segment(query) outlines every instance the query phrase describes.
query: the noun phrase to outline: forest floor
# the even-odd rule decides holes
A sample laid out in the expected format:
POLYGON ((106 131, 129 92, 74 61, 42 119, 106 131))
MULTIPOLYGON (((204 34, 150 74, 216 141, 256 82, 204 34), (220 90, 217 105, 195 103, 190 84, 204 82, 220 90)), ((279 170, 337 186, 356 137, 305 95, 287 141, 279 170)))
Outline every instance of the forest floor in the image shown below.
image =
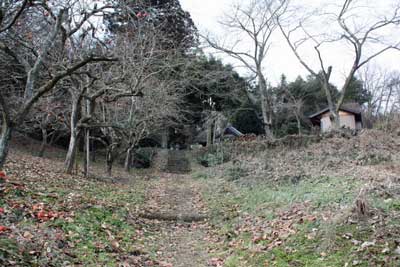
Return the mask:
POLYGON ((35 147, 30 141, 18 140, 13 145, 6 168, 6 177, 0 177, 0 266, 124 266, 197 267, 322 266, 400 266, 400 178, 399 158, 400 138, 370 132, 359 137, 347 138, 331 138, 324 142, 298 148, 277 148, 259 152, 242 153, 234 160, 208 168, 195 165, 193 173, 182 175, 161 173, 154 171, 134 171, 129 175, 117 167, 112 177, 104 177, 104 165, 100 162, 93 164, 91 177, 85 179, 80 172, 68 176, 62 172, 64 150, 53 148, 48 150, 45 159, 34 156, 35 147))
POLYGON ((36 145, 28 144, 29 140, 21 139, 14 143, 5 169, 6 177, 0 177, 0 266, 158 266, 163 267, 214 266, 208 253, 210 227, 207 221, 207 210, 202 200, 201 183, 188 175, 183 175, 152 172, 136 172, 129 175, 116 166, 112 177, 104 177, 102 163, 95 163, 91 170, 92 174, 89 178, 83 177, 81 172, 69 175, 63 173, 63 150, 52 148, 47 151, 45 159, 34 156, 36 145))

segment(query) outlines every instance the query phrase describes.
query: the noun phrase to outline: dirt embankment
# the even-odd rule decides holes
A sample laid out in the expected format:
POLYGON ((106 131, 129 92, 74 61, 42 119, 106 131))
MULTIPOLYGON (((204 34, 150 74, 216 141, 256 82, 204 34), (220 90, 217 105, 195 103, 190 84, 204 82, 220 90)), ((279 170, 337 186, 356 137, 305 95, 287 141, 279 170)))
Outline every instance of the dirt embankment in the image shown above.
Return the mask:
POLYGON ((302 142, 302 137, 290 138, 291 142, 265 148, 265 141, 243 142, 228 148, 226 152, 231 154, 233 159, 228 165, 222 165, 218 168, 221 173, 231 167, 241 168, 246 177, 267 180, 277 181, 283 179, 293 179, 314 178, 326 176, 335 177, 352 177, 366 180, 379 180, 396 179, 400 173, 400 168, 397 163, 400 159, 400 137, 379 131, 373 130, 366 130, 355 136, 339 136, 335 135, 319 138, 306 137, 302 142))
POLYGON ((398 223, 400 216, 399 202, 400 196, 400 136, 373 130, 367 130, 356 136, 346 135, 332 135, 313 140, 307 137, 305 142, 299 137, 285 139, 288 143, 266 146, 266 141, 243 142, 227 148, 223 153, 229 153, 230 161, 212 168, 204 169, 199 178, 204 177, 210 181, 217 177, 209 187, 210 206, 215 214, 220 214, 220 220, 214 223, 225 230, 226 238, 222 238, 220 244, 223 262, 238 266, 398 266, 400 252, 398 223))

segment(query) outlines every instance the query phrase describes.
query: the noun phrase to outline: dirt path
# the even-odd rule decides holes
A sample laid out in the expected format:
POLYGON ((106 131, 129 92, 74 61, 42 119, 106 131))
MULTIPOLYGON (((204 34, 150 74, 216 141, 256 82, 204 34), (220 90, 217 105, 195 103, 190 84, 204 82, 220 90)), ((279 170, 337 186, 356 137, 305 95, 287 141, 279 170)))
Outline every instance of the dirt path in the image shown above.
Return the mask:
POLYGON ((173 175, 165 174, 151 185, 146 196, 147 200, 145 210, 145 216, 152 219, 152 223, 156 223, 159 233, 159 239, 153 243, 157 248, 157 256, 161 262, 165 262, 162 266, 185 267, 197 267, 206 266, 209 258, 206 247, 207 243, 206 239, 207 233, 207 224, 203 219, 207 216, 201 198, 199 184, 187 175, 173 175))

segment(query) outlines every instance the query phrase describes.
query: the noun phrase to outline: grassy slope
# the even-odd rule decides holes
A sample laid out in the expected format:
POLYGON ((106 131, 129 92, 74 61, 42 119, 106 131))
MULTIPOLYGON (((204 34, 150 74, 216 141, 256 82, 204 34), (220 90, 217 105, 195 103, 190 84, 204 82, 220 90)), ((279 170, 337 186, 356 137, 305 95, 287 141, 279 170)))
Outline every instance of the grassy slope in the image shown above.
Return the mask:
POLYGON ((144 244, 145 236, 151 234, 146 231, 146 226, 137 219, 135 215, 143 201, 145 182, 140 179, 124 179, 124 183, 114 183, 92 179, 86 179, 80 175, 66 175, 62 173, 62 150, 51 149, 52 159, 41 159, 30 155, 22 144, 18 143, 12 151, 6 167, 8 179, 3 186, 5 190, 1 193, 0 206, 4 211, 0 216, 0 225, 9 228, 0 233, 0 266, 114 266, 124 262, 141 266, 143 262, 148 261, 144 244))
POLYGON ((230 163, 199 172, 193 175, 207 183, 205 197, 208 201, 216 230, 215 235, 219 243, 215 248, 215 256, 224 260, 224 266, 400 266, 400 230, 398 226, 400 222, 400 190, 398 176, 398 148, 392 139, 382 140, 373 136, 356 137, 352 140, 333 139, 321 144, 315 144, 308 148, 290 149, 280 147, 271 151, 239 157, 235 164, 230 163), (365 216, 358 215, 355 208, 356 198, 367 204, 369 214, 365 216), (261 158, 265 159, 269 167, 258 172, 254 170, 261 158), (385 142, 391 145, 391 149, 385 146, 385 142), (392 155, 387 158, 386 153, 392 155))
MULTIPOLYGON (((214 266, 248 266, 399 266, 399 239, 400 197, 399 138, 383 138, 378 134, 349 140, 335 138, 324 143, 298 149, 281 147, 271 150, 240 154, 235 161, 211 168, 200 170, 192 176, 201 180, 203 187, 203 197, 207 202, 212 224, 208 250, 215 257, 209 262, 214 266), (356 198, 367 203, 369 214, 361 219, 354 210, 356 198)), ((79 175, 66 175, 62 173, 63 150, 51 149, 48 160, 34 157, 26 144, 19 142, 12 152, 6 168, 8 176, 0 200, 0 226, 9 227, 0 233, 0 265, 23 266, 117 266, 122 263, 128 266, 157 266, 157 247, 153 248, 161 234, 157 223, 152 224, 137 217, 138 212, 144 207, 144 197, 150 183, 157 183, 157 179, 147 180, 126 175, 121 170, 115 169, 117 179, 86 179, 79 175)), ((93 168, 93 173, 103 174, 101 163, 93 168)))

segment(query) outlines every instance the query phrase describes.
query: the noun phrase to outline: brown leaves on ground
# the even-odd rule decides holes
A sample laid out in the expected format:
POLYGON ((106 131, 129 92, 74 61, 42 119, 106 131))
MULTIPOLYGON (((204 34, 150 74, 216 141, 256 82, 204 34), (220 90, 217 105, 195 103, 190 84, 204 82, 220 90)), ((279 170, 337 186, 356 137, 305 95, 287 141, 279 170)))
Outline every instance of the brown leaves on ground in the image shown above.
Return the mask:
POLYGON ((123 176, 124 183, 114 183, 84 178, 80 175, 68 175, 63 173, 63 164, 62 160, 35 157, 21 150, 13 150, 6 166, 7 176, 4 175, 1 187, 4 200, 0 207, 0 265, 15 266, 37 262, 42 266, 61 266, 66 265, 85 266, 86 248, 82 247, 83 237, 70 226, 89 229, 87 235, 103 236, 103 239, 94 240, 93 246, 96 253, 101 253, 120 266, 157 266, 161 267, 198 266, 207 266, 209 259, 207 253, 207 236, 208 226, 207 222, 198 222, 186 223, 178 219, 189 214, 205 215, 207 211, 199 187, 190 177, 165 174, 152 174, 153 179, 146 179, 146 206, 131 204, 132 199, 123 196, 137 188, 137 184, 123 176), (135 232, 128 232, 131 236, 122 236, 111 223, 101 223, 100 228, 91 228, 81 223, 90 223, 85 221, 77 223, 81 218, 76 215, 93 208, 100 211, 116 211, 122 208, 127 211, 123 222, 135 228, 135 232), (142 212, 153 213, 174 213, 179 221, 171 222, 144 219, 139 216, 142 212), (8 250, 4 249, 3 242, 7 243, 8 250), (80 249, 82 255, 77 254, 80 249), (63 224, 66 228, 58 226, 63 224))
MULTIPOLYGON (((247 170, 246 175, 252 179, 257 178, 264 180, 276 181, 280 182, 285 178, 290 180, 294 177, 305 178, 309 177, 316 179, 323 176, 330 177, 353 177, 356 179, 367 181, 372 180, 378 181, 395 180, 400 174, 400 169, 396 163, 400 160, 400 155, 398 152, 400 148, 400 137, 392 134, 376 130, 365 130, 357 136, 350 138, 345 138, 338 136, 330 136, 322 139, 318 142, 312 142, 308 145, 299 147, 282 146, 260 150, 261 145, 258 141, 248 142, 239 145, 243 150, 237 151, 235 161, 241 163, 241 166, 247 170)), ((222 165, 217 168, 219 173, 224 173, 227 166, 222 165)))
POLYGON ((213 258, 209 261, 209 265, 212 266, 218 267, 222 267, 224 263, 224 260, 220 258, 213 258))
MULTIPOLYGON (((256 141, 242 143, 238 147, 249 147, 235 153, 234 161, 214 167, 210 173, 214 176, 221 178, 220 187, 230 184, 230 189, 214 198, 219 198, 225 194, 232 195, 231 199, 237 204, 224 207, 223 219, 235 225, 223 231, 224 237, 217 233, 215 238, 223 248, 228 248, 230 252, 220 253, 228 258, 233 255, 244 261, 257 254, 268 254, 273 258, 274 251, 283 251, 288 254, 301 248, 297 242, 314 243, 321 247, 325 246, 324 242, 332 242, 336 249, 350 254, 348 246, 356 251, 350 256, 372 264, 380 263, 381 258, 391 262, 399 258, 393 254, 397 247, 395 241, 400 235, 395 226, 399 218, 398 200, 400 196, 399 178, 400 174, 399 162, 400 136, 375 130, 365 130, 358 136, 347 138, 332 136, 323 138, 318 142, 311 142, 306 146, 293 147, 283 146, 261 149, 262 145, 256 141), (297 189, 311 181, 318 183, 327 177, 336 181, 343 180, 342 187, 336 189, 335 185, 328 185, 333 194, 343 195, 346 200, 342 204, 340 199, 320 204, 304 202, 258 203, 260 207, 248 214, 242 210, 248 207, 239 202, 252 201, 252 196, 242 194, 241 189, 249 195, 253 191, 245 188, 260 188, 260 192, 265 188, 297 189), (343 242, 336 231, 348 228, 353 229, 354 233, 363 230, 367 233, 357 238, 350 238, 348 242, 343 242), (237 166, 247 171, 233 183, 227 182, 227 170, 237 166), (356 198, 358 190, 365 188, 369 203, 364 199, 356 198), (270 214, 272 219, 260 217, 257 213, 258 209, 263 214, 270 214), (307 224, 315 221, 315 228, 307 229, 307 224), (344 184, 347 178, 351 183, 344 184), (352 189, 353 182, 358 185, 352 189)), ((316 191, 315 197, 310 194, 305 200, 320 197, 323 192, 316 191)), ((325 258, 329 257, 329 253, 322 251, 320 257, 325 258)), ((300 195, 296 201, 303 201, 300 195)), ((271 190, 265 190, 272 195, 271 190)))
MULTIPOLYGON (((130 184, 113 184, 110 189, 110 183, 87 179, 80 175, 68 175, 63 173, 63 162, 55 158, 51 159, 34 157, 22 150, 11 150, 10 156, 5 168, 5 172, 0 172, 0 266, 23 266, 34 262, 40 266, 63 266, 67 263, 79 266, 80 262, 75 252, 75 248, 79 245, 80 239, 76 238, 76 234, 62 229, 59 225, 68 225, 76 220, 76 214, 92 207, 102 210, 116 210, 123 207, 135 212, 137 209, 136 204, 130 204, 128 198, 121 200, 124 195, 130 196, 130 191, 134 192, 130 184)), ((120 237, 112 230, 108 235, 107 245, 99 245, 99 251, 106 251, 111 247, 109 256, 123 263, 130 257, 138 257, 137 262, 147 262, 146 265, 126 265, 130 266, 157 266, 144 252, 137 255, 123 255, 129 252, 121 252, 120 237)), ((136 225, 139 230, 141 225, 136 225)))
MULTIPOLYGON (((287 210, 276 213, 276 218, 271 220, 251 215, 245 215, 239 218, 235 228, 232 234, 237 237, 242 236, 244 234, 248 234, 252 237, 250 241, 254 244, 253 249, 254 253, 270 250, 283 244, 286 239, 297 233, 296 225, 297 226, 306 222, 314 222, 317 218, 313 215, 308 214, 309 203, 296 203, 287 210)), ((245 240, 235 238, 227 244, 229 247, 237 249, 239 248, 243 249, 247 249, 249 245, 245 240)))

